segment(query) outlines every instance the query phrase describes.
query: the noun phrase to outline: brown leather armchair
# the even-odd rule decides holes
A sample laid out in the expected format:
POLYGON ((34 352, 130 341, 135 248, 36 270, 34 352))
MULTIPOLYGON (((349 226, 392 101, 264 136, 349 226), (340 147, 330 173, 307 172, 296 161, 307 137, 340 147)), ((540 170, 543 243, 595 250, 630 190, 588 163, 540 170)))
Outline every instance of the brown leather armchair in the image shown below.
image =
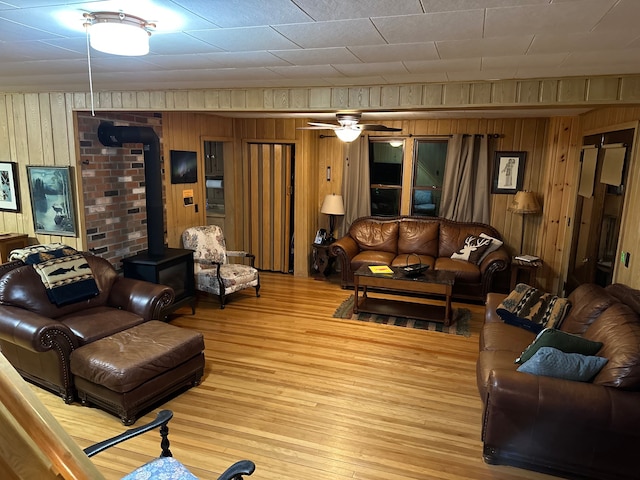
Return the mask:
POLYGON ((150 320, 161 318, 162 310, 174 301, 174 290, 167 286, 121 277, 107 260, 85 252, 85 257, 94 276, 99 292, 95 297, 59 307, 50 302, 43 283, 33 267, 18 260, 0 265, 0 350, 23 377, 40 386, 59 394, 68 404, 75 399, 74 383, 70 369, 70 354, 76 348, 150 320))

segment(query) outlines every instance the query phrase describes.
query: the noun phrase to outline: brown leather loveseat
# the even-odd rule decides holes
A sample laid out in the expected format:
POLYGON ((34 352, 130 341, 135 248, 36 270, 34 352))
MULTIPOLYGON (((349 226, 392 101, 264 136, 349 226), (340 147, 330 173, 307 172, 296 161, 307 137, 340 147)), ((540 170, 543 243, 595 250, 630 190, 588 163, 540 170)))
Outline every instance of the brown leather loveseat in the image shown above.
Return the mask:
POLYGON ((610 285, 605 288, 592 284, 583 284, 569 295, 571 309, 557 329, 603 344, 596 356, 607 358, 607 364, 589 381, 583 382, 516 371, 514 361, 534 339, 535 334, 519 327, 505 324, 495 311, 506 295, 491 293, 487 296, 485 323, 481 332, 477 376, 478 388, 484 404, 482 436, 486 463, 511 465, 553 474, 565 478, 609 480, 639 479, 637 453, 640 449, 640 292, 621 284, 610 285))
POLYGON ((501 241, 501 236, 497 230, 487 224, 456 222, 442 218, 409 216, 399 217, 361 217, 352 223, 347 234, 331 245, 330 252, 341 260, 342 268, 342 288, 353 285, 353 272, 363 265, 383 265, 402 266, 414 263, 428 264, 431 269, 453 271, 457 274, 452 294, 457 297, 484 301, 486 294, 491 290, 494 274, 507 268, 510 262, 509 254, 502 244, 478 263, 450 258, 465 244, 465 240, 469 235, 478 236, 484 234, 501 241))
POLYGON ((75 399, 74 383, 70 369, 70 355, 73 350, 100 339, 153 319, 159 319, 162 310, 174 301, 174 291, 169 287, 119 276, 111 264, 105 259, 85 253, 85 257, 90 267, 99 291, 98 295, 89 299, 58 307, 49 300, 44 284, 32 266, 17 260, 0 265, 0 350, 23 377, 60 395, 68 403, 75 399))

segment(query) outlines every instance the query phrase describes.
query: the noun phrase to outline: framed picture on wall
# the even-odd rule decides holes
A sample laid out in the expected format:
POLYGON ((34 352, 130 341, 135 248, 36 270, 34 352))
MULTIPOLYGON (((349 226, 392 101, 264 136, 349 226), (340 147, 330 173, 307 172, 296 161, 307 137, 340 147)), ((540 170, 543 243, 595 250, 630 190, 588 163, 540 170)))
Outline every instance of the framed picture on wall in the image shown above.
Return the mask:
POLYGON ((17 180, 17 163, 13 162, 0 162, 0 211, 19 212, 20 210, 19 190, 17 180))
POLYGON ((192 151, 170 150, 171 184, 182 184, 197 183, 197 153, 192 151))
POLYGON ((495 153, 493 172, 492 193, 501 194, 513 194, 522 189, 526 156, 526 152, 515 152, 499 151, 495 153))
POLYGON ((71 167, 65 167, 27 166, 27 170, 35 232, 37 233, 66 236, 76 236, 76 221, 74 213, 73 188, 71 181, 71 167))

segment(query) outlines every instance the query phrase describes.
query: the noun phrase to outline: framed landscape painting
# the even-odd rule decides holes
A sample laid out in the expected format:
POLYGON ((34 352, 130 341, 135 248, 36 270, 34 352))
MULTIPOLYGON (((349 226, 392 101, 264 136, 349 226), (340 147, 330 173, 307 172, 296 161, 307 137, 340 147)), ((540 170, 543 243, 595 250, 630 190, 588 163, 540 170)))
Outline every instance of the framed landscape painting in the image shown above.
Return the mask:
POLYGON ((17 164, 14 162, 0 162, 0 211, 19 212, 20 210, 19 192, 17 180, 17 164))
POLYGON ((27 169, 35 233, 68 236, 76 236, 76 226, 71 178, 70 167, 52 167, 28 166, 27 169))

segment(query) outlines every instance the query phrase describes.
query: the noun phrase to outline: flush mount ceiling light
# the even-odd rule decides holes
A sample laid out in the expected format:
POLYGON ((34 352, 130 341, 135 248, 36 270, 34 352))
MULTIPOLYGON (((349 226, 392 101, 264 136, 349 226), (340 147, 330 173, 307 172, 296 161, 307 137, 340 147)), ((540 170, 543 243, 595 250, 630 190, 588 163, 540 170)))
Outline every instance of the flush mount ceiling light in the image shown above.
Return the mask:
POLYGON ((84 13, 85 21, 84 25, 88 32, 91 47, 102 52, 115 55, 136 56, 146 55, 149 51, 149 38, 151 34, 151 29, 155 28, 155 24, 146 22, 143 18, 119 12, 93 12, 95 13, 84 13))

